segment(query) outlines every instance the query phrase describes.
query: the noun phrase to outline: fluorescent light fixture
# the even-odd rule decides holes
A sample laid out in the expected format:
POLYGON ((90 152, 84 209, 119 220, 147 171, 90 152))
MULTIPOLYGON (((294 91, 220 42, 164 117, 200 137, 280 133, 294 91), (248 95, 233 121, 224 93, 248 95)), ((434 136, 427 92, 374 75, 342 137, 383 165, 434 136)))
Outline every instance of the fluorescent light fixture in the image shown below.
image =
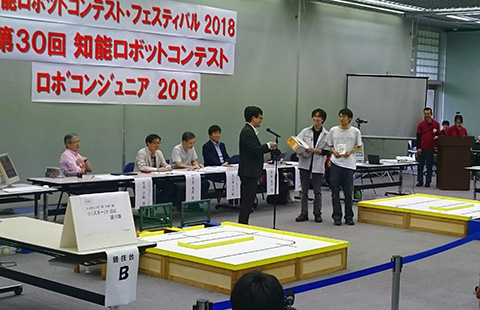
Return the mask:
POLYGON ((476 11, 480 10, 480 7, 469 7, 467 8, 451 8, 433 9, 429 11, 439 13, 445 12, 443 13, 460 12, 465 12, 476 11))
POLYGON ((345 4, 352 5, 365 8, 377 10, 384 11, 397 14, 404 14, 404 12, 396 10, 389 9, 381 7, 355 2, 340 0, 329 0, 332 2, 342 3, 345 4))
POLYGON ((426 9, 411 5, 406 5, 394 2, 389 1, 375 0, 357 0, 355 1, 370 4, 377 6, 384 7, 401 10, 408 11, 426 11, 424 10, 426 9))
POLYGON ((446 17, 453 19, 462 20, 460 21, 465 21, 469 22, 474 20, 471 18, 464 17, 456 15, 446 15, 446 17))

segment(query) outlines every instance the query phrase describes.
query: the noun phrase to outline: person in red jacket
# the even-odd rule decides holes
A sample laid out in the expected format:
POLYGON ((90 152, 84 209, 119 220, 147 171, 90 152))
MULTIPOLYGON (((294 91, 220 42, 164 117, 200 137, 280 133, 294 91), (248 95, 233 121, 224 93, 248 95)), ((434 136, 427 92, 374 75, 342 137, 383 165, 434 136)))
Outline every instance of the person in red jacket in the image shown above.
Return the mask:
POLYGON ((440 137, 442 135, 447 135, 446 131, 447 131, 450 126, 450 124, 448 120, 444 120, 442 123, 442 128, 439 133, 440 137))
POLYGON ((417 177, 417 182, 416 186, 423 186, 423 170, 426 163, 427 172, 425 182, 425 187, 430 187, 432 176, 433 165, 434 157, 435 141, 438 136, 440 129, 440 125, 437 121, 432 118, 433 113, 431 108, 426 107, 423 111, 424 115, 424 120, 419 123, 417 127, 417 159, 419 163, 417 177))
POLYGON ((463 116, 458 114, 457 114, 454 119, 455 124, 447 129, 446 134, 449 136, 460 136, 464 137, 468 135, 467 132, 467 131, 463 126, 462 128, 463 120, 463 116))

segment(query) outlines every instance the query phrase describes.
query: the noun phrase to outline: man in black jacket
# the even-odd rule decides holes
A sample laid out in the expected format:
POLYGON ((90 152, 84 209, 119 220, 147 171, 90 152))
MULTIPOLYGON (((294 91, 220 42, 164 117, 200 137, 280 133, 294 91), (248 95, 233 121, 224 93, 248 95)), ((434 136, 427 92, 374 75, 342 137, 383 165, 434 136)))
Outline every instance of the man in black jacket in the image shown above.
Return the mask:
POLYGON ((263 119, 263 112, 259 107, 249 106, 245 108, 244 114, 246 123, 240 134, 239 141, 239 165, 238 174, 241 180, 241 203, 239 217, 239 223, 244 224, 248 224, 249 217, 253 207, 257 191, 257 184, 263 170, 263 165, 264 159, 263 154, 268 152, 277 146, 275 142, 269 142, 265 144, 261 144, 257 136, 258 132, 257 128, 259 127, 263 119))

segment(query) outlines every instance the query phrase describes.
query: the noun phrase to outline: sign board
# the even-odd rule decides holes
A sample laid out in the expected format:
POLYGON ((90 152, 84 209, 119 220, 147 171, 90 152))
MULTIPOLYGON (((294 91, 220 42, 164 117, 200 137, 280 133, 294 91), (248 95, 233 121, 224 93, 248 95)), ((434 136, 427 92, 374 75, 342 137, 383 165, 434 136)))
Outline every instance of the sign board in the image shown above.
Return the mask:
POLYGON ((71 196, 69 199, 60 242, 60 247, 65 248, 76 248, 78 252, 100 249, 117 246, 137 244, 136 233, 130 203, 129 197, 127 192, 111 192, 105 193, 71 196))

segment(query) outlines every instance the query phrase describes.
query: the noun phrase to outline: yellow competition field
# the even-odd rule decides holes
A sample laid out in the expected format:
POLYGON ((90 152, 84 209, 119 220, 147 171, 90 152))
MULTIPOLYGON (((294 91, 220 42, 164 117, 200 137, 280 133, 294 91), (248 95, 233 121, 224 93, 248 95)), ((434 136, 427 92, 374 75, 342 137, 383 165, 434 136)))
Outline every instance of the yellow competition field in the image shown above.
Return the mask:
POLYGON ((480 218, 480 205, 479 201, 421 194, 413 194, 415 195, 400 196, 396 197, 358 202, 358 214, 359 222, 363 222, 426 231, 465 237, 467 233, 468 220, 480 218))
POLYGON ((336 271, 346 269, 348 242, 344 241, 288 232, 228 222, 224 222, 219 226, 195 229, 182 230, 174 232, 140 234, 141 239, 157 243, 156 248, 148 249, 146 254, 141 256, 140 265, 140 272, 179 282, 229 294, 236 280, 244 273, 254 269, 259 269, 274 275, 283 283, 287 283, 336 271))

